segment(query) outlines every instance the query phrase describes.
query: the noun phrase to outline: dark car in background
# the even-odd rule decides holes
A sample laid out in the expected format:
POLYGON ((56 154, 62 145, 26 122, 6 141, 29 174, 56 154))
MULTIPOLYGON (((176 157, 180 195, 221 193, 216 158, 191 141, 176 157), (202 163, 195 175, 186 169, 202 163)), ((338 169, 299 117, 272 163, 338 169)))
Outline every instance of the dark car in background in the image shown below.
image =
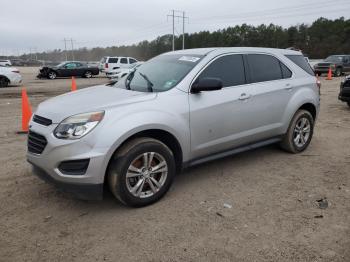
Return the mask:
POLYGON ((88 63, 77 61, 71 61, 67 62, 63 62, 55 66, 50 67, 52 66, 41 67, 40 72, 37 77, 39 78, 43 78, 54 79, 58 77, 68 77, 77 76, 81 77, 90 78, 94 76, 99 74, 99 70, 97 66, 93 66, 86 64, 88 63))
POLYGON ((345 73, 350 73, 350 55, 332 55, 328 57, 323 61, 314 65, 314 69, 315 73, 316 74, 320 75, 324 73, 328 73, 330 67, 333 75, 338 77, 345 73))
POLYGON ((350 108, 350 76, 347 76, 341 83, 340 88, 340 92, 338 98, 338 99, 344 102, 348 102, 347 103, 350 108))

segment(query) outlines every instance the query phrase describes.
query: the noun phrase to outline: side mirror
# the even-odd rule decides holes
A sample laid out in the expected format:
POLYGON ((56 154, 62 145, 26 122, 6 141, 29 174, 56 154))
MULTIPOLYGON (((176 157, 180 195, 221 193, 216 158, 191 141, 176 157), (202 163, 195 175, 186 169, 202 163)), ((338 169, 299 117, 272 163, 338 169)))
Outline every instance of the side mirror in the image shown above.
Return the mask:
POLYGON ((221 79, 217 78, 213 78, 205 77, 207 78, 197 79, 196 82, 192 85, 191 89, 191 93, 198 93, 202 91, 212 91, 219 90, 223 88, 223 83, 221 79))

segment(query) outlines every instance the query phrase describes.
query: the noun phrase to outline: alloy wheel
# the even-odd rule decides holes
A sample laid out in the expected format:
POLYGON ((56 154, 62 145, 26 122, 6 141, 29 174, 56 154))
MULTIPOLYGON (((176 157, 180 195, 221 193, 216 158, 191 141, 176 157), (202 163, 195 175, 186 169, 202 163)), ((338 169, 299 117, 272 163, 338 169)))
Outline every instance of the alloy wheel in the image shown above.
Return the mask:
POLYGON ((168 165, 164 157, 159 154, 155 152, 146 152, 136 157, 131 163, 127 171, 126 178, 126 182, 127 188, 131 194, 135 197, 142 198, 147 198, 152 196, 158 192, 161 189, 165 182, 168 174, 168 165))
POLYGON ((300 148, 304 146, 308 141, 310 137, 311 128, 311 124, 308 118, 304 117, 303 117, 298 120, 294 129, 293 141, 296 146, 300 148))

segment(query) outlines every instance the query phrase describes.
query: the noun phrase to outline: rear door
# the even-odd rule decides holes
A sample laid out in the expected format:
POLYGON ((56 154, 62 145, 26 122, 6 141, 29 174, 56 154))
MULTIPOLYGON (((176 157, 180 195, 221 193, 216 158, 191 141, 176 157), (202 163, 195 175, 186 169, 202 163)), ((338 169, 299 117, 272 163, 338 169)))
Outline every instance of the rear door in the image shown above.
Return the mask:
POLYGON ((120 65, 119 63, 120 68, 128 68, 129 66, 128 58, 124 57, 121 57, 120 60, 120 65))
POLYGON ((246 91, 251 97, 249 101, 252 112, 256 112, 256 117, 251 117, 251 123, 247 125, 250 133, 254 138, 255 140, 259 140, 275 136, 280 134, 281 130, 284 125, 282 120, 287 106, 293 92, 292 72, 288 67, 277 58, 269 54, 248 54, 245 56, 248 66, 249 84, 246 91))

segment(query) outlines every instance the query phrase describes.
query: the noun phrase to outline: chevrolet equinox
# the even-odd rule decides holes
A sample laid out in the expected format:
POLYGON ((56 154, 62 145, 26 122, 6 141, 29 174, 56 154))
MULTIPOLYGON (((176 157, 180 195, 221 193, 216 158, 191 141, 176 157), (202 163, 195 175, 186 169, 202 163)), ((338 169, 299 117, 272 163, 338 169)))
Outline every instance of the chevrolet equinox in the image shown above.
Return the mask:
POLYGON ((27 159, 33 166, 36 174, 43 179, 56 185, 62 189, 85 199, 102 199, 104 185, 107 183, 113 195, 123 203, 132 206, 145 206, 159 200, 168 190, 176 173, 184 168, 247 150, 278 142, 282 148, 291 153, 300 153, 307 148, 312 138, 315 121, 319 111, 319 85, 313 71, 300 52, 290 50, 259 48, 205 48, 171 52, 160 55, 141 65, 113 85, 100 85, 61 95, 50 99, 40 104, 30 122, 27 159))

